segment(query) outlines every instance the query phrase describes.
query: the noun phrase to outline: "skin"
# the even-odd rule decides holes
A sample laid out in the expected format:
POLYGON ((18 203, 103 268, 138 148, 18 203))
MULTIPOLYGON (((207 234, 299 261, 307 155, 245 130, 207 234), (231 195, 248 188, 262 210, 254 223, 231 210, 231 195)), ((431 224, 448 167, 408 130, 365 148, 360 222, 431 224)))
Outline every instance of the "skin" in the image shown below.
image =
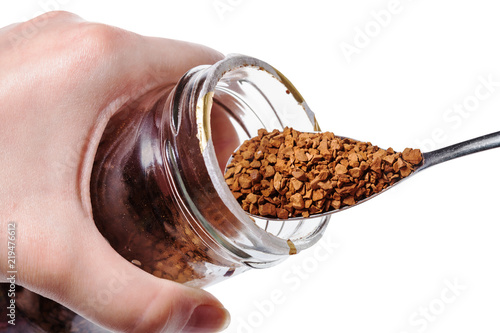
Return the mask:
MULTIPOLYGON (((222 54, 203 46, 173 40, 145 37, 113 27, 87 22, 72 14, 64 12, 51 12, 27 22, 11 25, 0 29, 0 200, 0 245, 7 247, 7 222, 16 221, 16 284, 59 302, 92 321, 110 330, 128 332, 216 332, 226 327, 230 316, 218 300, 206 291, 187 287, 167 280, 159 279, 130 264, 112 249, 94 225, 88 192, 91 167, 99 139, 108 119, 123 105, 162 85, 173 84, 189 69, 201 64, 211 64, 223 58, 222 54), (106 286, 113 291, 105 306, 87 301, 97 299, 106 286), (128 286, 120 288, 110 284, 113 276, 128 286)), ((0 282, 7 282, 7 254, 4 247, 0 252, 0 282)), ((222 136, 216 146, 225 155, 230 154, 229 138, 222 136)), ((212 122, 213 127, 226 127, 227 120, 220 119, 212 122)))

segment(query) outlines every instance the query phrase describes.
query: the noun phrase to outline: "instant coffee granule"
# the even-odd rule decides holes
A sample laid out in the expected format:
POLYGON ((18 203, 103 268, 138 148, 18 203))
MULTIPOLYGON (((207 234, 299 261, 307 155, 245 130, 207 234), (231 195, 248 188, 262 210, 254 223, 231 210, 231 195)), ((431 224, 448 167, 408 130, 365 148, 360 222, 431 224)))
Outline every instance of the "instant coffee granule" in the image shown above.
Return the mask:
POLYGON ((266 217, 276 217, 282 219, 293 217, 308 217, 312 215, 354 205, 359 201, 379 192, 411 174, 422 161, 422 155, 419 149, 406 148, 403 152, 396 152, 391 148, 385 150, 373 145, 369 142, 362 142, 346 138, 336 137, 332 132, 312 133, 303 133, 287 127, 281 133, 278 129, 268 133, 265 129, 258 130, 258 136, 244 142, 234 154, 224 176, 227 184, 243 209, 251 214, 266 217))

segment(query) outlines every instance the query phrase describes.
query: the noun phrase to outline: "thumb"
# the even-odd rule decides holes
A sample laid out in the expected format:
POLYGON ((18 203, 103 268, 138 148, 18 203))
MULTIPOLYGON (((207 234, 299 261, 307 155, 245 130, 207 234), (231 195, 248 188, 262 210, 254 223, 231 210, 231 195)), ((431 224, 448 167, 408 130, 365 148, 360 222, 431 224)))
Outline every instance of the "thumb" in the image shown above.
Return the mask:
POLYGON ((124 259, 110 247, 100 234, 89 238, 90 243, 83 258, 67 283, 64 304, 76 312, 105 328, 115 331, 138 332, 219 332, 228 326, 230 319, 228 312, 217 299, 204 290, 192 288, 167 280, 161 279, 143 271, 124 259))

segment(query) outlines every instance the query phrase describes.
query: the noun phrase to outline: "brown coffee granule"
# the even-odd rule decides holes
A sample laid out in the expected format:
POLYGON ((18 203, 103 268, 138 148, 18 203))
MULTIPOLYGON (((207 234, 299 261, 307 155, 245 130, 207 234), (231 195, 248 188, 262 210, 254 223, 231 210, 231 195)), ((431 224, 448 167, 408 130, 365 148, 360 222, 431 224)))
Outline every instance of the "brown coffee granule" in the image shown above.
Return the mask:
POLYGON ((422 155, 419 149, 406 148, 402 153, 396 152, 391 148, 385 150, 373 145, 369 142, 362 142, 346 138, 336 137, 332 132, 312 133, 302 133, 291 128, 285 128, 281 133, 278 129, 271 132, 260 129, 257 136, 244 142, 234 154, 224 176, 227 184, 243 209, 251 214, 284 219, 292 217, 308 217, 312 215, 354 205, 359 201, 379 192, 411 174, 422 161, 422 155))

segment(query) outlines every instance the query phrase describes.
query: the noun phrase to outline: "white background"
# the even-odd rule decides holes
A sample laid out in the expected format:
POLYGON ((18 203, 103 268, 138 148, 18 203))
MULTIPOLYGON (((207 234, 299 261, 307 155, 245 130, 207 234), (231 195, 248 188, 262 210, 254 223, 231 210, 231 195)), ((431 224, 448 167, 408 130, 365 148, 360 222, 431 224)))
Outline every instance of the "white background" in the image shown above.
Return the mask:
MULTIPOLYGON (((3 0, 0 4, 0 26, 31 18, 48 9, 65 9, 90 20, 114 25, 143 34, 186 40, 208 45, 225 53, 243 53, 265 60, 285 74, 296 86, 316 114, 322 129, 398 150, 411 146, 428 151, 500 129, 500 22, 497 4, 490 0, 459 1, 403 0, 312 1, 216 0, 182 1, 100 1, 54 0, 21 1, 3 0), (461 115, 449 109, 465 103, 470 111, 461 115), (341 47, 356 50, 347 57, 341 47), (481 83, 481 78, 495 83, 488 87, 481 83), (369 36, 359 32, 367 29, 369 36)), ((273 268, 248 272, 209 289, 231 312, 233 321, 227 332, 395 332, 498 332, 500 307, 500 219, 498 214, 500 194, 500 148, 452 161, 427 170, 367 203, 333 216, 323 242, 273 268), (467 289, 450 290, 450 283, 467 289), (419 313, 426 310, 430 313, 426 318, 419 313)))

